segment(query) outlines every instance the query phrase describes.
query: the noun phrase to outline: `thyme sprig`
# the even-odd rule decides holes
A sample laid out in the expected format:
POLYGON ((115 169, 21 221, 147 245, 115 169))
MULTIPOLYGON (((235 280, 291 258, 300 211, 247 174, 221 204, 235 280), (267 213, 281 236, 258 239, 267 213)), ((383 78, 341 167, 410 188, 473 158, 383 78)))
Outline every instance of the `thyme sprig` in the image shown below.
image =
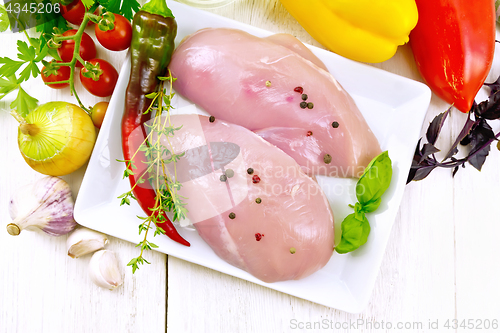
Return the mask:
POLYGON ((153 237, 166 233, 159 225, 165 221, 165 212, 173 212, 173 222, 178 221, 186 218, 187 209, 184 200, 187 199, 177 193, 183 185, 177 181, 177 170, 176 163, 185 153, 175 154, 171 139, 182 126, 176 127, 171 123, 170 112, 173 107, 171 102, 174 95, 172 85, 175 80, 170 73, 167 77, 159 77, 160 83, 158 91, 145 95, 152 100, 146 113, 154 112, 153 120, 143 125, 150 130, 145 139, 130 160, 118 160, 125 163, 126 167, 123 174, 123 178, 127 178, 131 175, 135 175, 137 167, 133 161, 138 153, 142 152, 148 159, 145 163, 148 168, 138 177, 136 182, 130 190, 118 197, 121 201, 120 205, 130 205, 130 199, 136 199, 133 192, 136 186, 148 182, 155 188, 156 195, 154 207, 150 207, 151 214, 146 217, 137 217, 142 221, 139 225, 139 235, 144 234, 144 238, 135 246, 140 248, 140 253, 138 257, 132 259, 127 265, 132 267, 133 274, 144 263, 150 264, 144 257, 144 251, 159 247, 148 240, 149 231, 154 229, 153 237), (172 168, 167 168, 168 164, 172 164, 172 168))

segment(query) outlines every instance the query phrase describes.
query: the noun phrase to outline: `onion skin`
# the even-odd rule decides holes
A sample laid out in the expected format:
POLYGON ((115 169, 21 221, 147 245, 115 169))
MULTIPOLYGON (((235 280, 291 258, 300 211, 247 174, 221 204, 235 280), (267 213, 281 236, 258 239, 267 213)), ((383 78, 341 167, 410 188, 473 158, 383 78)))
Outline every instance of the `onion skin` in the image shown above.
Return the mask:
POLYGON ((88 114, 76 105, 64 102, 49 102, 39 107, 30 113, 19 127, 18 136, 18 142, 21 153, 28 165, 36 171, 46 175, 61 176, 74 172, 86 163, 90 157, 96 138, 96 131, 91 119, 88 114))

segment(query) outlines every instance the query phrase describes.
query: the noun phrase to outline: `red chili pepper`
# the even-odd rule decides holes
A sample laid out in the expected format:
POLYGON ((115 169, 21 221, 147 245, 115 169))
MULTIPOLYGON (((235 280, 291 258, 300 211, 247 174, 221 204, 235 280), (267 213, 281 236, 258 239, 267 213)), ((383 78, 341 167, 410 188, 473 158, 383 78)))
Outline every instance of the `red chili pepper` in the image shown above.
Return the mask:
POLYGON ((495 42, 495 15, 494 0, 416 0, 419 18, 416 26, 410 35, 410 42, 414 55, 417 67, 428 86, 441 98, 463 112, 469 111, 477 93, 482 86, 489 72, 493 61, 495 42))
MULTIPOLYGON (((154 92, 158 83, 157 76, 164 74, 174 48, 174 40, 177 30, 176 22, 172 15, 164 16, 145 11, 143 9, 135 14, 133 24, 133 33, 131 45, 131 74, 126 93, 125 110, 122 120, 122 141, 124 160, 133 162, 137 169, 133 169, 134 175, 128 176, 135 197, 141 207, 148 215, 152 215, 151 208, 156 207, 156 191, 147 181, 139 185, 136 185, 139 178, 147 172, 147 159, 144 153, 139 148, 147 136, 143 123, 150 119, 150 113, 145 114, 152 100, 145 97, 149 93, 154 92)), ((165 221, 156 225, 165 230, 165 234, 173 240, 183 245, 190 246, 189 242, 182 238, 164 212, 160 212, 165 221)), ((147 175, 142 178, 148 179, 147 175)), ((158 216, 158 212, 153 213, 158 216)))

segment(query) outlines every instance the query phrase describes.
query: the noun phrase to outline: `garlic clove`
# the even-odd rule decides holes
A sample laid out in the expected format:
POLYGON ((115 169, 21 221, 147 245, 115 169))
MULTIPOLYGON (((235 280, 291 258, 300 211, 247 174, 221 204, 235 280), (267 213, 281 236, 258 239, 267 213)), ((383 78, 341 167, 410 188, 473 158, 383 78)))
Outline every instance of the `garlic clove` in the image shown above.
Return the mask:
POLYGON ((73 258, 77 258, 104 248, 104 247, 108 242, 107 236, 105 234, 83 227, 79 227, 73 231, 70 235, 67 240, 68 255, 73 258))
POLYGON ((27 229, 38 228, 51 235, 58 236, 66 234, 72 231, 78 225, 73 218, 74 201, 71 194, 71 190, 67 182, 57 177, 48 176, 42 178, 31 184, 19 188, 12 196, 9 207, 10 214, 13 221, 7 225, 7 231, 12 235, 19 235, 22 230, 27 229))
POLYGON ((89 266, 89 274, 92 281, 98 286, 106 289, 113 290, 122 284, 123 280, 121 272, 116 258, 115 253, 109 250, 101 250, 94 253, 90 261, 89 266))

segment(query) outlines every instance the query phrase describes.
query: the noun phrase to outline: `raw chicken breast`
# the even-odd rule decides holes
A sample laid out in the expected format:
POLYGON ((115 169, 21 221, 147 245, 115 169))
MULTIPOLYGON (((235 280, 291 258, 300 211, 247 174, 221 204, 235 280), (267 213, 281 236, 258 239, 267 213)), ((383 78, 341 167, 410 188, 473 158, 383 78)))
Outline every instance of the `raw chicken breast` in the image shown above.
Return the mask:
POLYGON ((272 282, 303 278, 322 268, 332 256, 334 244, 334 230, 333 217, 328 201, 317 183, 303 172, 298 164, 288 155, 245 128, 216 119, 213 123, 206 116, 192 115, 178 115, 170 117, 174 127, 183 126, 165 144, 176 153, 186 152, 172 170, 173 163, 167 164, 172 172, 176 172, 178 181, 183 184, 178 194, 186 198, 187 217, 191 220, 199 234, 220 257, 229 263, 246 271, 265 282, 272 282))
POLYGON ((186 38, 175 51, 169 68, 177 79, 174 86, 177 92, 197 104, 216 117, 246 127, 281 149, 297 161, 306 173, 344 177, 359 177, 368 163, 381 152, 378 142, 352 99, 330 73, 319 67, 323 64, 303 45, 293 37, 273 36, 266 38, 259 38, 239 30, 227 29, 203 29, 186 38), (306 103, 312 103, 312 108, 302 108, 301 103, 306 96, 306 103), (296 86, 303 88, 303 93, 295 91, 296 86))

